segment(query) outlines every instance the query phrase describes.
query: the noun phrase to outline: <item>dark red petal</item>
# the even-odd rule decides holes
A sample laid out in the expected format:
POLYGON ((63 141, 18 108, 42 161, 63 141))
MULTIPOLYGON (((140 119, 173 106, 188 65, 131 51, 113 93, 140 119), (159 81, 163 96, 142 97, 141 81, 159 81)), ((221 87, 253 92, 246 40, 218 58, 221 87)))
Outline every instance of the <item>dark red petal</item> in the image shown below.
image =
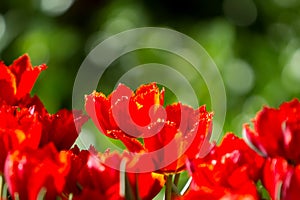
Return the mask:
POLYGON ((243 128, 243 134, 245 138, 245 140, 249 143, 248 145, 252 146, 256 151, 262 155, 267 156, 268 154, 267 149, 266 151, 265 147, 261 141, 260 135, 258 135, 258 133, 250 129, 249 124, 245 124, 243 128))
POLYGON ((281 117, 283 120, 282 126, 285 154, 285 158, 294 162, 299 163, 300 161, 300 152, 299 148, 300 138, 300 104, 299 100, 295 99, 291 101, 283 103, 280 107, 281 117))
POLYGON ((88 188, 83 188, 82 192, 80 194, 76 195, 72 194, 74 195, 72 199, 75 200, 83 200, 96 199, 94 200, 98 199, 100 200, 101 199, 106 199, 108 198, 104 196, 106 195, 101 194, 99 191, 88 188))
POLYGON ((299 165, 293 169, 287 176, 284 182, 283 182, 281 198, 285 200, 291 200, 300 199, 300 195, 299 191, 300 185, 300 165, 299 165))
POLYGON ((15 95, 17 91, 16 80, 14 75, 3 62, 0 62, 0 100, 3 101, 4 101, 9 104, 13 104, 15 101, 15 95))
POLYGON ((87 163, 90 153, 88 150, 84 150, 80 151, 78 147, 75 144, 75 147, 68 151, 66 151, 70 158, 70 170, 66 178, 66 184, 64 188, 64 193, 68 195, 72 193, 74 195, 79 194, 81 190, 77 182, 79 172, 84 168, 87 163))
POLYGON ((32 108, 34 108, 34 111, 38 113, 39 115, 43 116, 48 113, 42 102, 39 98, 39 97, 35 95, 32 97, 31 98, 30 94, 28 94, 22 98, 19 102, 19 107, 32 108))
POLYGON ((282 122, 283 124, 279 111, 271 108, 264 107, 263 110, 258 113, 255 120, 254 121, 254 126, 255 130, 259 136, 259 141, 255 142, 254 143, 258 144, 264 147, 268 156, 283 156, 284 154, 283 149, 277 147, 282 147, 283 145, 282 122))
POLYGON ((117 127, 112 125, 110 121, 110 112, 111 107, 110 102, 106 96, 102 93, 93 92, 92 94, 86 96, 86 98, 85 107, 86 111, 93 121, 94 123, 97 127, 103 134, 107 135, 107 131, 113 130, 117 128, 117 127))
POLYGON ((281 186, 284 182, 288 174, 290 173, 291 167, 285 159, 279 157, 277 158, 268 158, 264 166, 263 179, 263 183, 265 187, 268 191, 272 199, 277 199, 280 193, 281 186))
POLYGON ((69 149, 74 143, 78 136, 80 132, 81 126, 88 120, 87 116, 81 114, 79 111, 73 116, 73 112, 65 109, 62 109, 55 114, 53 115, 48 114, 44 116, 43 123, 43 133, 40 145, 40 148, 50 142, 53 142, 58 150, 60 150, 69 149))
POLYGON ((103 194, 105 194, 109 188, 113 185, 117 183, 119 183, 119 172, 116 170, 104 165, 100 161, 96 156, 90 155, 89 156, 86 165, 81 169, 78 175, 78 179, 77 180, 81 187, 83 188, 87 188, 96 189, 102 193, 103 194))

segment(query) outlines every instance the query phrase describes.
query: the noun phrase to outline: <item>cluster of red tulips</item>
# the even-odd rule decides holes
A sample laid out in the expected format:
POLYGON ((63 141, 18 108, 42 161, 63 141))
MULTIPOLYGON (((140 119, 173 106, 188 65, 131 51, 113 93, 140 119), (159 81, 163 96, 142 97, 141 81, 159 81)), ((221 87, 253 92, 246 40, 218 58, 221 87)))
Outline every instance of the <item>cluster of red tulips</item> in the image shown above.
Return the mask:
POLYGON ((63 109, 51 115, 37 96, 31 96, 30 92, 41 71, 46 69, 45 65, 32 67, 28 55, 23 55, 14 61, 9 67, 0 62, 0 199, 28 200, 43 199, 126 199, 131 200, 152 199, 165 187, 164 196, 166 200, 175 199, 245 199, 249 200, 260 199, 300 199, 300 146, 300 102, 296 99, 282 104, 279 109, 264 107, 253 120, 253 127, 246 123, 243 128, 244 139, 240 139, 232 133, 225 134, 220 145, 210 141, 213 125, 213 113, 207 111, 204 105, 196 109, 179 103, 164 106, 164 89, 160 89, 154 82, 140 86, 135 92, 121 83, 108 97, 98 91, 86 96, 86 115, 80 111, 70 111, 63 109), (82 125, 90 118, 101 132, 110 138, 121 141, 127 149, 120 153, 113 151, 99 152, 92 146, 86 150, 81 150, 74 144, 82 125), (183 189, 178 186, 179 175, 187 170, 190 178, 183 189))

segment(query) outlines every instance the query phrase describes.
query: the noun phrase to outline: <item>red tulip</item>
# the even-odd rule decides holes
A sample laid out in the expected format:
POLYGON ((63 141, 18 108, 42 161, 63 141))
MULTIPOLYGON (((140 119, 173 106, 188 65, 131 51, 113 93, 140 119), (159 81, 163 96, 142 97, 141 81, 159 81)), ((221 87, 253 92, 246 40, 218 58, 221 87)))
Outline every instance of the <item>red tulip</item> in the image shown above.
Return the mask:
POLYGON ((86 98, 86 110, 97 126, 103 133, 110 137, 121 140, 130 151, 135 152, 146 152, 152 159, 156 166, 156 170, 165 173, 177 173, 185 168, 186 159, 192 160, 199 152, 203 146, 208 142, 212 127, 212 113, 207 112, 204 105, 195 110, 192 108, 179 103, 170 105, 165 108, 162 107, 163 104, 164 90, 160 92, 155 82, 150 84, 140 86, 134 93, 127 87, 121 84, 106 98, 104 94, 95 92, 86 98), (144 144, 140 143, 143 138, 144 144))
MULTIPOLYGON (((43 104, 37 96, 31 98, 28 94, 19 103, 18 108, 21 109, 30 110, 30 112, 36 116, 36 120, 31 123, 37 123, 41 124, 42 128, 42 132, 40 136, 35 140, 39 141, 39 147, 42 147, 48 143, 53 142, 55 146, 58 150, 67 150, 73 145, 79 134, 82 126, 88 119, 87 115, 83 115, 81 111, 71 111, 64 109, 59 110, 57 113, 53 114, 48 113, 46 109, 43 104)), ((0 130, 1 128, 1 122, 0 124, 0 130)), ((17 107, 14 108, 17 109, 17 107)))
POLYGON ((165 121, 161 121, 151 124, 147 134, 151 136, 144 138, 144 144, 147 152, 154 152, 153 157, 154 161, 164 168, 159 169, 159 172, 176 173, 186 168, 185 167, 186 159, 193 160, 201 150, 203 144, 209 140, 212 127, 212 113, 207 112, 205 106, 202 106, 196 110, 190 107, 177 103, 166 107, 167 117, 165 121))
POLYGON ((300 189, 300 165, 294 166, 289 163, 284 159, 280 157, 275 158, 268 158, 266 163, 264 167, 263 182, 264 185, 268 191, 272 199, 277 199, 292 200, 300 198, 299 187, 300 189))
POLYGON ((259 112, 253 121, 254 125, 254 130, 250 129, 248 124, 245 125, 244 130, 245 138, 263 155, 268 158, 266 164, 265 162, 263 177, 263 184, 269 192, 271 198, 276 199, 278 198, 283 199, 296 199, 300 198, 299 192, 297 190, 300 186, 299 176, 300 158, 300 151, 299 147, 300 139, 300 103, 298 99, 291 100, 293 101, 283 103, 278 109, 264 107, 262 111, 259 112))
POLYGON ((78 136, 81 130, 82 125, 88 120, 88 116, 82 114, 82 112, 77 110, 71 111, 64 109, 59 110, 57 113, 53 114, 48 113, 48 112, 41 101, 37 96, 31 98, 28 94, 19 103, 19 107, 24 108, 22 107, 28 108, 32 107, 37 115, 39 120, 42 124, 42 133, 40 142, 39 147, 42 147, 52 141, 58 150, 66 150, 70 148, 74 143, 78 136))
POLYGON ((256 181, 258 180, 261 169, 263 165, 264 159, 246 145, 246 143, 232 134, 228 134, 224 137, 220 146, 215 146, 209 154, 203 158, 199 158, 189 163, 189 170, 193 178, 193 180, 190 191, 180 199, 255 199, 259 199, 256 187, 256 181))
POLYGON ((248 123, 244 127, 244 135, 254 146, 257 149, 265 156, 272 157, 276 157, 280 156, 286 159, 296 163, 300 163, 300 151, 299 147, 300 139, 300 104, 299 100, 295 99, 293 101, 282 104, 279 109, 264 107, 263 110, 258 113, 256 117, 253 121, 254 125, 254 130, 250 129, 248 123))
POLYGON ((65 109, 61 109, 55 114, 51 114, 47 113, 41 114, 39 118, 43 125, 42 137, 41 138, 40 147, 41 147, 52 141, 58 150, 66 150, 70 148, 74 143, 80 133, 81 127, 88 119, 87 115, 83 115, 80 111, 69 111, 65 109))
POLYGON ((29 199, 37 199, 39 195, 44 195, 44 199, 55 199, 63 190, 65 183, 65 178, 67 175, 70 167, 69 160, 70 158, 66 152, 57 152, 53 144, 50 143, 43 148, 38 150, 29 148, 23 149, 22 151, 18 150, 10 153, 6 159, 4 175, 7 183, 9 191, 13 199, 20 199, 24 200, 29 199))
POLYGON ((89 115, 98 128, 103 133, 109 137, 122 140, 129 150, 136 152, 143 150, 139 141, 131 138, 142 137, 148 125, 160 119, 164 119, 164 113, 162 107, 164 95, 164 90, 160 91, 155 82, 150 84, 141 86, 134 92, 124 85, 120 84, 114 92, 107 97, 102 93, 95 92, 86 97, 86 110, 89 115))
POLYGON ((126 195, 126 191, 130 191, 135 199, 137 195, 142 199, 152 199, 160 191, 164 184, 164 180, 162 175, 155 175, 152 173, 134 173, 133 171, 139 169, 135 165, 135 160, 132 155, 125 153, 121 155, 114 153, 107 153, 101 154, 89 153, 92 151, 79 151, 75 148, 68 154, 72 154, 71 159, 71 169, 67 179, 67 183, 64 191, 67 195, 71 193, 74 194, 74 198, 85 197, 91 195, 100 196, 106 199, 125 199, 126 195), (120 168, 122 160, 126 160, 130 161, 126 164, 124 169, 120 168), (126 173, 125 172, 122 180, 120 174, 122 170, 130 171, 126 173), (89 190, 91 194, 86 194, 89 190), (128 181, 128 184, 125 182, 128 181))
POLYGON ((2 62, 0 62, 0 101, 4 101, 8 104, 13 105, 17 103, 17 102, 28 94, 29 94, 37 78, 42 70, 46 69, 46 65, 41 65, 33 68, 30 62, 30 60, 27 54, 25 54, 14 61, 13 64, 8 67, 2 62))
POLYGON ((282 158, 278 157, 279 158, 268 158, 264 166, 263 177, 263 183, 269 194, 272 199, 278 199, 279 196, 280 198, 281 188, 286 181, 285 182, 286 179, 293 170, 292 166, 290 166, 286 160, 282 158))
POLYGON ((80 151, 78 147, 75 145, 71 150, 67 150, 66 152, 70 158, 70 170, 67 176, 66 177, 66 183, 63 193, 64 196, 68 196, 72 193, 73 195, 77 195, 80 194, 83 188, 80 188, 77 182, 77 177, 82 168, 87 164, 88 159, 90 155, 90 151, 86 150, 82 150, 80 151))
POLYGON ((41 124, 38 120, 38 116, 34 111, 34 107, 28 108, 30 109, 25 108, 19 109, 16 107, 5 105, 0 106, 0 144, 1 148, 0 155, 0 173, 3 172, 5 159, 9 151, 14 151, 12 150, 20 149, 26 147, 37 148, 39 144, 41 136, 42 128, 41 124))

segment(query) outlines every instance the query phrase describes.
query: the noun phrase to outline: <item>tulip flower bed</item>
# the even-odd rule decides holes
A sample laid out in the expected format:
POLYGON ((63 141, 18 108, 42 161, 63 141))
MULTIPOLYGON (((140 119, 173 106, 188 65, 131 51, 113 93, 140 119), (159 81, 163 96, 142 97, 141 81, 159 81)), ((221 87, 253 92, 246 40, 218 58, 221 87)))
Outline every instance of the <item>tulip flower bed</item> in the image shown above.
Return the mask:
POLYGON ((226 133, 220 144, 209 143, 213 125, 213 113, 206 110, 205 106, 195 108, 179 103, 164 106, 164 91, 154 83, 142 85, 135 92, 121 83, 108 97, 98 91, 86 96, 86 115, 80 111, 71 111, 63 109, 51 115, 37 96, 31 96, 30 92, 40 73, 46 69, 45 65, 32 67, 28 55, 23 55, 8 66, 1 62, 0 69, 0 199, 30 200, 39 199, 126 199, 131 200, 152 199, 164 188, 165 199, 249 199, 300 199, 300 152, 299 148, 300 136, 300 102, 296 99, 282 104, 278 109, 266 107, 259 111, 253 120, 253 127, 249 124, 244 125, 243 130, 244 139, 239 138, 232 133, 226 133), (82 125, 90 118, 101 132, 108 137, 121 141, 128 148, 122 152, 99 152, 92 146, 86 150, 81 150, 74 144, 82 125), (187 170, 190 177, 184 188, 178 188, 179 174, 187 170))

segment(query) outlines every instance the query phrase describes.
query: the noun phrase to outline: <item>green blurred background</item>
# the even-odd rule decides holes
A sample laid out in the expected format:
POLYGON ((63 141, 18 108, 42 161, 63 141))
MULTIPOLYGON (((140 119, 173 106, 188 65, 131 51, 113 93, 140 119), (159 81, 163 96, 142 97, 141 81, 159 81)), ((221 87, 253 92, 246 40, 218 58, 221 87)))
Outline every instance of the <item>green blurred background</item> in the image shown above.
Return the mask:
MULTIPOLYGON (((28 52, 34 66, 46 62, 49 68, 41 74, 32 93, 38 94, 50 112, 54 113, 59 109, 65 107, 71 109, 73 83, 78 69, 86 56, 94 46, 109 36, 122 31, 138 27, 154 26, 171 28, 190 36, 201 44, 215 61, 222 75, 225 84, 227 96, 227 113, 224 131, 232 131, 241 136, 242 124, 251 120, 262 105, 279 106, 283 101, 287 101, 300 96, 300 1, 294 0, 200 0, 117 0, 113 1, 103 0, 9 0, 0 2, 0 58, 8 65, 16 58, 23 54, 28 52)), ((99 87, 107 94, 112 90, 121 74, 125 72, 123 67, 153 62, 170 64, 174 63, 181 64, 184 69, 185 64, 177 58, 148 50, 134 52, 117 60, 106 74, 99 87)), ((202 80, 190 79, 193 86, 199 90, 199 98, 202 103, 210 104, 209 96, 204 85, 197 82, 202 80)), ((169 95, 168 102, 174 101, 169 95)), ((190 72, 188 66, 185 71, 190 72)))

